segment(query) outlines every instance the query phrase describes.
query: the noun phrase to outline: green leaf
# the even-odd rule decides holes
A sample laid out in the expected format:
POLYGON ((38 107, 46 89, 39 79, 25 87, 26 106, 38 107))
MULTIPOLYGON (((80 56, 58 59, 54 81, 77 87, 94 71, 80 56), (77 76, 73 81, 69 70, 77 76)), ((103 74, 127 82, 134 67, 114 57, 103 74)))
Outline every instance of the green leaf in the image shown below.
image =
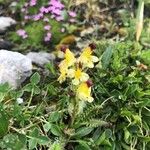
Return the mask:
POLYGON ((128 140, 130 136, 130 132, 126 129, 124 131, 124 139, 128 144, 128 140))
POLYGON ((37 73, 34 73, 30 79, 30 82, 34 85, 38 84, 40 81, 40 77, 39 73, 35 72, 37 73))
POLYGON ((101 58, 102 64, 102 66, 105 70, 107 68, 111 60, 111 59, 113 52, 112 48, 110 45, 109 48, 108 46, 102 55, 102 60, 101 58))
POLYGON ((41 90, 40 89, 38 86, 34 86, 34 94, 39 94, 41 90))
POLYGON ((88 127, 81 127, 83 128, 79 128, 73 136, 75 138, 80 138, 85 136, 92 132, 94 128, 88 127))
POLYGON ((49 69, 50 73, 52 73, 54 76, 56 73, 56 72, 54 68, 54 64, 52 63, 48 63, 47 65, 46 63, 46 68, 49 69))
POLYGON ((23 91, 30 92, 32 91, 33 87, 34 86, 30 83, 28 84, 23 87, 23 91))
POLYGON ((83 150, 91 150, 91 149, 87 143, 87 142, 82 140, 78 140, 79 144, 79 146, 81 146, 83 150))
POLYGON ((5 110, 0 110, 0 137, 2 137, 7 133, 9 124, 9 120, 8 117, 4 111, 5 110))
POLYGON ((42 135, 38 136, 38 144, 45 145, 47 145, 50 141, 50 139, 48 137, 44 136, 40 136, 42 135))
POLYGON ((144 52, 143 50, 140 56, 143 61, 147 64, 149 65, 150 63, 150 50, 145 50, 144 52))
POLYGON ((39 135, 39 129, 38 128, 34 128, 32 132, 30 132, 29 137, 30 135, 29 145, 29 149, 31 149, 35 148, 38 142, 38 139, 37 139, 39 135))
POLYGON ((51 147, 51 149, 49 150, 62 150, 62 147, 60 143, 55 142, 51 147))
POLYGON ((35 139, 30 139, 29 142, 29 150, 31 150, 35 148, 37 144, 37 139, 33 138, 35 139))
POLYGON ((50 141, 50 139, 49 138, 45 136, 39 135, 39 129, 38 128, 34 128, 32 132, 31 131, 28 137, 30 138, 29 141, 29 149, 34 149, 35 148, 37 144, 44 145, 48 144, 50 141))
POLYGON ((48 121, 47 123, 43 125, 44 131, 47 132, 50 130, 51 126, 51 125, 48 121))
POLYGON ((52 112, 50 115, 49 119, 47 119, 51 122, 55 122, 59 120, 60 118, 60 113, 56 112, 52 112))
POLYGON ((109 141, 107 141, 107 143, 105 139, 109 140, 107 139, 110 138, 112 135, 112 133, 110 129, 108 129, 104 131, 99 137, 96 141, 95 143, 96 145, 100 145, 104 142, 105 143, 106 142, 109 146, 111 145, 109 141))
POLYGON ((8 83, 3 83, 5 84, 0 84, 0 93, 4 93, 8 92, 9 88, 9 87, 8 83))
POLYGON ((52 134, 54 134, 56 136, 62 136, 63 135, 61 130, 59 126, 52 124, 51 126, 51 130, 52 134))
POLYGON ((26 136, 25 135, 19 134, 13 133, 15 134, 8 134, 5 136, 4 137, 2 142, 0 146, 1 147, 2 145, 3 149, 20 150, 25 150, 26 148, 26 141, 27 143, 26 136))

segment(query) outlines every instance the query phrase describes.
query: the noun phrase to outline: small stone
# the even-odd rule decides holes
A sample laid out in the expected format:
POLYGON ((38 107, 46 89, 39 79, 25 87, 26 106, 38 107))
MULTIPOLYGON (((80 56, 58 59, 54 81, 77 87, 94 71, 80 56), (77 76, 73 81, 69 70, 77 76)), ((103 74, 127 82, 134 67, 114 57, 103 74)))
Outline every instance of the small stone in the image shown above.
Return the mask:
POLYGON ((5 50, 0 50, 0 84, 6 83, 6 82, 14 89, 15 89, 28 77, 32 74, 32 64, 31 60, 22 54, 21 54, 17 52, 13 52, 5 50))
POLYGON ((4 31, 5 30, 12 25, 16 24, 16 21, 13 19, 9 17, 5 17, 1 16, 0 19, 0 31, 4 31))
POLYGON ((32 60, 32 64, 33 63, 41 67, 43 67, 43 66, 51 61, 53 61, 55 59, 55 55, 50 53, 42 52, 29 52, 26 56, 32 60))
POLYGON ((18 104, 22 104, 23 102, 23 98, 17 98, 17 102, 18 104))
POLYGON ((13 44, 8 41, 0 40, 0 49, 4 49, 8 50, 12 49, 13 45, 13 44))

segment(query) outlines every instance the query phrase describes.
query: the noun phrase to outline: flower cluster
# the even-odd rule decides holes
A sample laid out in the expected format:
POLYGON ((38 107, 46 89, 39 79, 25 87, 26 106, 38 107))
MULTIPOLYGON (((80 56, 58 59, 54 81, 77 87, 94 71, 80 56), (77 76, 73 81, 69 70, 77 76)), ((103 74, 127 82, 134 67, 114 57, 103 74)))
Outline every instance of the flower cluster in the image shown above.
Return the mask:
POLYGON ((76 96, 81 100, 84 100, 90 102, 94 101, 93 100, 93 97, 91 97, 91 89, 92 83, 90 79, 89 80, 89 76, 86 72, 86 71, 88 68, 92 68, 94 67, 94 63, 99 61, 99 60, 96 56, 92 55, 94 49, 96 48, 94 44, 90 44, 87 48, 83 49, 83 51, 79 57, 77 59, 74 54, 74 53, 69 50, 68 48, 64 47, 62 47, 61 52, 62 50, 64 54, 64 58, 59 65, 60 76, 59 76, 58 80, 61 84, 63 82, 68 78, 70 78, 72 81, 72 86, 73 84, 76 92, 76 96))
MULTIPOLYGON (((51 37, 51 35, 50 28, 51 28, 49 24, 51 19, 53 19, 59 22, 62 21, 66 21, 71 22, 69 23, 76 22, 75 17, 76 19, 76 13, 73 11, 66 11, 65 8, 64 4, 62 4, 60 0, 47 0, 47 4, 43 5, 45 6, 38 6, 38 1, 36 0, 30 0, 30 1, 25 3, 22 8, 21 11, 23 13, 24 19, 27 21, 41 21, 46 22, 46 24, 43 29, 46 33, 44 39, 45 43, 46 42, 50 41, 51 37), (35 14, 30 14, 30 8, 31 10, 34 6, 34 9, 37 9, 37 13, 35 14), (66 16, 65 18, 64 15, 65 11, 68 19, 69 20, 66 20, 66 16)), ((60 28, 60 32, 64 32, 64 30, 63 26, 61 30, 60 28)))
POLYGON ((17 34, 24 39, 26 39, 28 36, 25 30, 21 29, 19 29, 18 31, 17 29, 17 34))

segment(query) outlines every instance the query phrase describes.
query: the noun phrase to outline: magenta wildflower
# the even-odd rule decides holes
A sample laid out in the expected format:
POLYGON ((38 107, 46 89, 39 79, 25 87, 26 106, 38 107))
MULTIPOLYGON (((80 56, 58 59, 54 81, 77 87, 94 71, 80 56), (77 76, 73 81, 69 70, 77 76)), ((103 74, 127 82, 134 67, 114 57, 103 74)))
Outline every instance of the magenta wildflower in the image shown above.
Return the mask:
POLYGON ((44 17, 43 21, 48 22, 49 22, 49 19, 46 17, 44 17))
POLYGON ((35 6, 37 2, 37 0, 30 0, 30 6, 35 6))
POLYGON ((21 12, 25 12, 27 10, 25 8, 21 8, 21 12))
POLYGON ((26 2, 24 5, 26 7, 30 6, 28 5, 30 4, 26 2))
POLYGON ((74 17, 78 16, 77 15, 75 12, 71 11, 68 12, 69 16, 74 17))
POLYGON ((76 20, 72 18, 68 20, 72 23, 76 22, 76 20))
POLYGON ((30 16, 26 15, 27 16, 24 16, 25 21, 26 20, 30 19, 30 16))
POLYGON ((45 12, 45 7, 42 6, 40 9, 40 12, 43 13, 45 12))
POLYGON ((55 20, 56 19, 58 21, 62 21, 64 18, 61 16, 56 16, 55 20))
POLYGON ((40 20, 43 16, 43 14, 41 13, 38 14, 33 16, 33 20, 36 21, 40 20))
POLYGON ((62 33, 65 32, 65 28, 61 28, 61 31, 62 33))
POLYGON ((49 5, 51 5, 55 7, 55 8, 59 8, 60 9, 64 8, 64 6, 60 1, 54 0, 50 0, 49 5))
POLYGON ((59 9, 55 9, 51 12, 57 15, 61 15, 61 12, 63 12, 59 9))
POLYGON ((50 30, 51 28, 51 26, 49 25, 47 25, 45 26, 44 27, 45 30, 50 30))
POLYGON ((48 32, 44 38, 45 43, 46 42, 50 41, 51 37, 51 33, 48 32))
POLYGON ((20 30, 17 30, 17 34, 23 38, 24 39, 28 37, 28 36, 25 30, 21 29, 18 29, 20 30))

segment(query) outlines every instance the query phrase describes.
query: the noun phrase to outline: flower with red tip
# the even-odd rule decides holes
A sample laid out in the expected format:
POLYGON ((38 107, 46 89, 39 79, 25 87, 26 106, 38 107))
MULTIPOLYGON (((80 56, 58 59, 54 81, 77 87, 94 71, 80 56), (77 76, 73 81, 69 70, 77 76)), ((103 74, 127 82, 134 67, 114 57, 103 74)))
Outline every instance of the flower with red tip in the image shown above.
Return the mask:
POLYGON ((94 99, 91 95, 91 87, 88 87, 90 86, 86 83, 88 82, 83 82, 78 86, 77 90, 77 93, 76 94, 79 99, 84 101, 93 102, 94 99))

